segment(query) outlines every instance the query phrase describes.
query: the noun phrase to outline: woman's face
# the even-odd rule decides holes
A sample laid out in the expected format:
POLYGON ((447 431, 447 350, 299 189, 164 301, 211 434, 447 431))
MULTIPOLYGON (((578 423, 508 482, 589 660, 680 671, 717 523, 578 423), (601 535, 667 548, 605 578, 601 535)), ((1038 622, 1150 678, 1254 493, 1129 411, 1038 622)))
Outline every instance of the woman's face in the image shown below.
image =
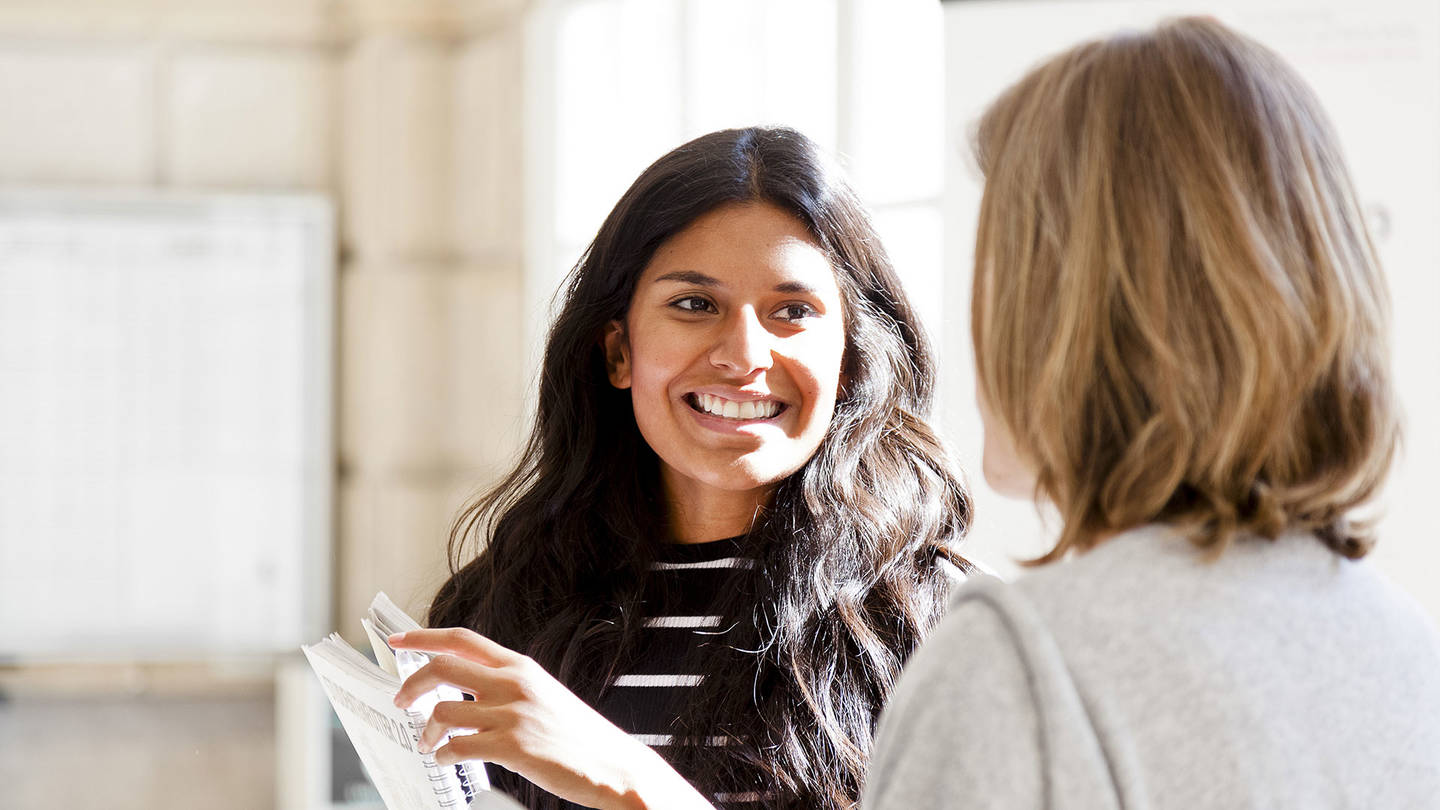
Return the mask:
POLYGON ((799 220, 766 202, 724 206, 704 215, 660 246, 641 275, 624 322, 611 322, 604 339, 611 383, 630 390, 638 428, 659 459, 668 497, 692 503, 721 494, 762 499, 777 483, 800 468, 814 454, 832 422, 846 340, 841 293, 828 258, 799 220))

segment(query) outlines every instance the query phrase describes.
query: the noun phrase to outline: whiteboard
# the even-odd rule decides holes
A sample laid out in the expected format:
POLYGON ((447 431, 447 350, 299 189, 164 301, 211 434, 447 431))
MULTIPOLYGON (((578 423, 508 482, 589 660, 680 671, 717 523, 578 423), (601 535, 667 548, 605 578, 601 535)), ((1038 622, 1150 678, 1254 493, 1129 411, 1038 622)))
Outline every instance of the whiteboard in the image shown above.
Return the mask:
MULTIPOLYGON (((1440 554, 1428 505, 1440 483, 1440 318, 1435 317, 1440 297, 1440 127, 1440 5, 1430 0, 1376 0, 1361 4, 1340 0, 984 0, 946 4, 947 110, 946 222, 947 310, 961 315, 945 327, 942 381, 947 432, 958 439, 968 469, 979 471, 983 441, 975 408, 968 321, 970 273, 981 182, 966 145, 974 123, 992 99, 1040 60, 1085 39, 1187 13, 1209 14, 1277 51, 1310 83, 1333 122, 1370 222, 1393 299, 1392 342, 1395 385, 1405 418, 1404 443, 1380 502, 1379 542, 1371 558, 1440 621, 1440 590, 1434 585, 1440 554)), ((1057 524, 1039 521, 1033 505, 999 497, 973 475, 978 507, 969 550, 1009 575, 1019 573, 1011 560, 1048 549, 1057 524)))
POLYGON ((169 658, 287 651, 322 634, 328 623, 333 463, 332 401, 334 266, 333 216, 328 201, 314 196, 208 196, 50 191, 0 191, 0 656, 28 661, 82 657, 169 658))

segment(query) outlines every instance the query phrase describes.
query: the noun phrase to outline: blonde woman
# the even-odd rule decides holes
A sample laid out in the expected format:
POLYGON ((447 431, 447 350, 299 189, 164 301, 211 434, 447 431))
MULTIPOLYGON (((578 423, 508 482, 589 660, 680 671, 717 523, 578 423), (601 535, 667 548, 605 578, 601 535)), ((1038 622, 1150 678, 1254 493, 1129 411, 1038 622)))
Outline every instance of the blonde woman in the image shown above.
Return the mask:
MULTIPOLYGON (((1050 502, 1064 521, 1056 546, 1014 585, 973 581, 958 592, 947 618, 913 658, 882 721, 864 802, 868 810, 923 808, 1412 808, 1440 803, 1440 640, 1416 606, 1365 561, 1374 540, 1351 514, 1381 488, 1397 442, 1390 384, 1384 283, 1334 136, 1310 91, 1273 53, 1209 20, 1185 19, 1082 45, 1042 64, 993 103, 978 127, 976 152, 986 178, 975 256, 973 331, 979 394, 986 429, 985 474, 997 490, 1050 502)), ((1434 542, 1434 537, 1395 537, 1386 542, 1434 542)))

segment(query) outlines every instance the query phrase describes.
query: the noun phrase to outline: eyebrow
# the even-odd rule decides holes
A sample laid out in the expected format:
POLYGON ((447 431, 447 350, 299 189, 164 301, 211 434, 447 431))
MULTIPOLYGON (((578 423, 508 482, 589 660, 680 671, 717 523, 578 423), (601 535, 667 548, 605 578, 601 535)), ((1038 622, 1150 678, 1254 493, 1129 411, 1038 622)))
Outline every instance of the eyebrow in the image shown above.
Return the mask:
POLYGON ((702 273, 694 271, 671 271, 656 278, 654 282, 672 281, 700 286, 713 287, 723 286, 720 280, 702 273))
MULTIPOLYGON (((720 287, 725 286, 719 279, 696 271, 672 271, 655 278, 655 282, 671 281, 705 287, 720 287)), ((779 292, 791 294, 816 294, 815 287, 799 281, 786 281, 775 285, 774 289, 779 292)))

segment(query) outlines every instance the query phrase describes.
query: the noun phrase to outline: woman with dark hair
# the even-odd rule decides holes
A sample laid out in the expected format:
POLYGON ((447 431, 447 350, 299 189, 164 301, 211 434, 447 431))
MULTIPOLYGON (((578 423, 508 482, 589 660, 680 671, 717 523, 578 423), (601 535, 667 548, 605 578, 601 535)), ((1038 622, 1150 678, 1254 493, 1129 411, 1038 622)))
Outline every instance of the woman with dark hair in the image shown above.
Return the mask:
POLYGON ((927 340, 862 206, 810 141, 791 129, 753 128, 712 133, 671 151, 642 173, 611 212, 572 276, 547 342, 533 433, 519 466, 497 487, 465 509, 451 534, 455 572, 432 603, 428 629, 394 640, 396 645, 443 654, 407 682, 396 701, 406 702, 440 682, 456 685, 475 700, 439 704, 422 741, 434 746, 450 728, 475 729, 436 751, 440 760, 485 759, 498 785, 531 807, 590 806, 852 808, 867 766, 874 724, 905 658, 941 614, 950 579, 970 566, 952 550, 968 526, 969 499, 927 422, 935 373, 927 340), (461 565, 472 542, 484 544, 477 557, 461 565))

